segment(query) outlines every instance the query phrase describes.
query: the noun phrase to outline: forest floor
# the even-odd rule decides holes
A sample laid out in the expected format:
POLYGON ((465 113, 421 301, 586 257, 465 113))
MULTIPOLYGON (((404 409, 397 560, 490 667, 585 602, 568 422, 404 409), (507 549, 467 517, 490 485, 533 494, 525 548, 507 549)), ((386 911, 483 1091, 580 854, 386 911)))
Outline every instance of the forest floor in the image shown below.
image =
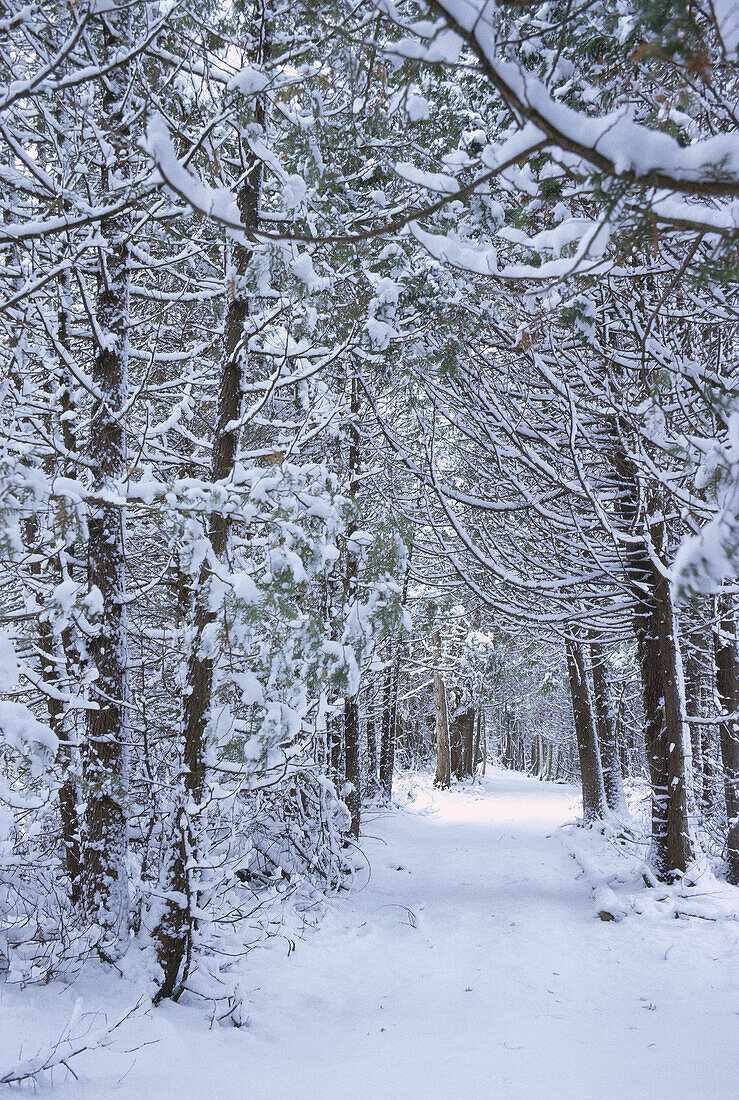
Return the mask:
MULTIPOLYGON (((611 923, 596 919, 590 882, 571 855, 573 832, 559 828, 578 813, 577 790, 493 769, 483 781, 447 792, 434 791, 428 776, 405 777, 398 793, 403 810, 369 813, 363 847, 372 870, 366 888, 332 899, 320 928, 305 935, 289 955, 280 939, 247 956, 243 989, 249 1008, 248 1027, 210 1029, 202 1008, 169 1005, 132 1018, 121 1027, 113 1047, 80 1056, 71 1063, 80 1080, 55 1070, 54 1097, 204 1100, 334 1100, 444 1100, 458 1097, 551 1100, 636 1098, 718 1100, 736 1096, 739 1056, 738 923, 644 912, 611 923)), ((61 1027, 76 999, 111 1017, 132 1002, 132 978, 110 984, 83 977, 68 989, 60 985, 22 991, 0 986, 0 1065, 13 1064, 22 1038, 25 1057, 61 1027)))

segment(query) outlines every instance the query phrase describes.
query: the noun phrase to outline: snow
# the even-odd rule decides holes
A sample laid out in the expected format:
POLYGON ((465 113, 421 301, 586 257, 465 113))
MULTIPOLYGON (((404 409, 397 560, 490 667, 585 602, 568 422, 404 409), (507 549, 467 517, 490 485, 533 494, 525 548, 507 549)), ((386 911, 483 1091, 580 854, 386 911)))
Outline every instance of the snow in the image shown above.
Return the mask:
POLYGON ((413 164, 405 162, 397 162, 394 167, 395 172, 403 179, 408 182, 442 194, 455 194, 459 189, 459 184, 455 178, 445 174, 429 172, 416 168, 413 164))
MULTIPOLYGON (((632 173, 638 177, 653 173, 663 173, 675 180, 687 182, 720 179, 735 186, 739 175, 739 136, 734 133, 718 134, 683 147, 671 135, 649 129, 635 121, 629 108, 622 108, 601 117, 590 117, 554 99, 544 84, 516 63, 502 59, 494 21, 495 5, 488 0, 442 0, 435 5, 440 13, 447 14, 478 48, 497 84, 535 120, 542 134, 569 142, 586 158, 594 151, 608 160, 617 174, 632 173)), ((405 57, 455 64, 460 53, 460 39, 441 24, 422 21, 412 26, 418 37, 400 40, 393 48, 405 57)), ((720 4, 720 25, 727 50, 732 51, 736 45, 736 13, 720 4)), ((374 0, 378 6, 384 6, 383 0, 374 0)))
POLYGON ((228 227, 233 237, 242 243, 246 240, 240 229, 241 223, 239 211, 234 197, 228 189, 210 187, 183 168, 177 158, 171 136, 165 120, 156 112, 149 121, 145 138, 140 144, 143 151, 148 154, 156 166, 162 180, 173 193, 188 202, 193 209, 219 220, 228 227))
MULTIPOLYGON (((209 1027, 208 1009, 171 1004, 146 1012, 143 1007, 118 1029, 106 1049, 82 1054, 72 1062, 80 1081, 55 1070, 53 1096, 87 1098, 157 1096, 159 1100, 246 1096, 269 1100, 322 1100, 339 1094, 357 1100, 459 1096, 492 1097, 643 1098, 661 1096, 726 1100, 736 1094, 737 1052, 731 1034, 738 1007, 735 969, 738 923, 649 914, 611 922, 595 919, 589 881, 569 852, 572 836, 600 867, 601 836, 561 826, 574 818, 580 794, 574 787, 539 782, 495 769, 481 783, 447 792, 434 791, 428 776, 401 780, 398 795, 404 809, 368 813, 363 847, 370 870, 357 873, 366 886, 331 900, 325 920, 293 945, 279 938, 249 955, 242 967, 245 1027, 209 1027)), ((73 1012, 77 1034, 86 1019, 91 1029, 116 1021, 136 1002, 144 977, 129 959, 124 981, 88 973, 70 987, 0 988, 4 1026, 0 1040, 0 1069, 34 1053, 61 1031, 73 1012)))
POLYGON ((290 261, 290 266, 297 278, 306 285, 309 291, 314 292, 329 288, 331 284, 331 280, 323 277, 319 277, 314 268, 312 256, 309 252, 303 252, 290 261))
POLYGON ((264 91, 268 86, 271 79, 259 66, 252 64, 246 64, 231 80, 229 86, 246 96, 254 95, 264 91))
POLYGON ((428 101, 424 96, 417 92, 411 92, 407 97, 405 106, 408 117, 411 122, 418 122, 429 118, 430 114, 430 106, 428 101))
POLYGON ((304 204, 307 192, 307 186, 304 179, 300 175, 294 174, 289 176, 283 185, 283 200, 284 204, 288 210, 295 210, 299 208, 304 204))
POLYGON ((717 592, 724 581, 734 576, 739 558, 739 411, 734 411, 728 418, 728 441, 723 449, 716 448, 707 454, 696 478, 696 487, 702 489, 709 485, 712 479, 716 480, 721 488, 718 501, 719 510, 698 534, 685 538, 673 561, 673 589, 678 599, 699 592, 717 592), (725 474, 725 485, 721 485, 722 479, 717 476, 720 470, 725 474))
POLYGON ((0 629, 0 680, 3 690, 8 691, 17 684, 20 674, 19 667, 14 647, 7 631, 0 629))
POLYGON ((450 235, 429 233, 414 222, 409 225, 410 232, 422 247, 434 258, 459 269, 483 276, 517 280, 523 278, 541 280, 566 277, 577 269, 583 270, 581 263, 585 258, 590 265, 589 274, 595 274, 599 267, 605 269, 607 262, 600 259, 609 241, 609 228, 604 224, 595 224, 581 238, 573 257, 546 261, 537 266, 520 263, 513 263, 500 267, 498 263, 498 253, 495 247, 480 248, 461 243, 450 235))
POLYGON ((47 758, 47 762, 52 761, 58 749, 58 740, 49 726, 38 721, 28 707, 21 703, 4 700, 0 700, 0 744, 7 744, 19 752, 39 753, 47 758))
POLYGON ((739 50, 739 3, 735 0, 713 0, 713 10, 716 20, 727 54, 731 55, 739 50))

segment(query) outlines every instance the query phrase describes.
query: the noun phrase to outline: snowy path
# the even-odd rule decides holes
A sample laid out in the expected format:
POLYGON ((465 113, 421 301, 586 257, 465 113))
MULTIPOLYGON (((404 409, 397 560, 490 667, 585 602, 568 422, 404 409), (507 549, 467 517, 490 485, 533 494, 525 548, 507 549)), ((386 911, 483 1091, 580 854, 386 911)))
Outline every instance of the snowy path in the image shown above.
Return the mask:
POLYGON ((373 877, 364 892, 334 903, 321 929, 300 942, 291 957, 272 949, 249 957, 251 1020, 249 1028, 206 1031, 196 1010, 170 1005, 146 1021, 146 1037, 160 1042, 140 1052, 124 1080, 116 1085, 132 1056, 95 1055, 96 1066, 82 1067, 88 1083, 62 1085, 54 1095, 88 1097, 247 1098, 251 1100, 385 1100, 425 1098, 653 1098, 722 1100, 737 1095, 739 1032, 735 924, 631 918, 616 924, 594 920, 588 889, 553 829, 575 815, 574 790, 495 771, 482 786, 443 794, 423 787, 407 811, 368 821, 366 845, 373 877))

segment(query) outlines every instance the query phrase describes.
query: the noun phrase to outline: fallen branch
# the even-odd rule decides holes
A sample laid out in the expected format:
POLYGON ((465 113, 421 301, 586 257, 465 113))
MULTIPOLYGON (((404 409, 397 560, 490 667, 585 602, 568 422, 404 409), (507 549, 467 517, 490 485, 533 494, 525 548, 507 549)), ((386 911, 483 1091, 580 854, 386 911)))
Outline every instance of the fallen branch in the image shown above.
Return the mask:
MULTIPOLYGON (((78 1015, 78 1002, 69 1021, 56 1041, 38 1052, 30 1058, 19 1062, 0 1075, 0 1085, 11 1085, 30 1080, 38 1081, 44 1074, 52 1072, 56 1068, 63 1065, 77 1081, 77 1075, 69 1063, 80 1054, 93 1050, 107 1048, 114 1040, 116 1031, 141 1008, 143 1002, 140 1000, 114 1023, 91 1031, 92 1019, 90 1019, 87 1032, 73 1034, 73 1030, 80 1019, 78 1015)), ((130 1049, 133 1051, 151 1043, 147 1042, 130 1049)))

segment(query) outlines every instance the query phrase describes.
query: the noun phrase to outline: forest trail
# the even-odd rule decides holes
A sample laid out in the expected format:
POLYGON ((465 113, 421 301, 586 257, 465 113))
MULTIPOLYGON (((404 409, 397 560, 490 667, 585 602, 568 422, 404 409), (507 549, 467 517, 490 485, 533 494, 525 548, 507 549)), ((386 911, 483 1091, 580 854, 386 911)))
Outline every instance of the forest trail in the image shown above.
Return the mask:
POLYGON ((202 1011, 169 1004, 138 1024, 142 1038, 159 1040, 132 1058, 101 1052, 74 1064, 82 1079, 59 1087, 58 1096, 270 1100, 444 1100, 457 1097, 538 1098, 717 1100, 736 1096, 737 1050, 726 1049, 727 1019, 739 1021, 736 991, 736 924, 633 918, 607 924, 594 919, 589 890, 555 830, 578 813, 576 788, 538 782, 509 772, 494 771, 480 784, 447 792, 435 791, 427 778, 399 795, 408 801, 404 812, 369 815, 363 845, 372 866, 365 890, 333 901, 319 931, 305 935, 289 958, 279 945, 249 955, 247 999, 251 1007, 249 1027, 205 1029, 202 1011))
POLYGON ((580 812, 578 790, 495 770, 481 785, 444 792, 421 787, 405 812, 367 822, 365 847, 373 867, 369 885, 351 904, 356 925, 338 933, 325 927, 310 943, 299 947, 276 1008, 272 989, 256 999, 254 1015, 270 1006, 275 1020, 260 1035, 250 1073, 256 1088, 245 1095, 272 1100, 342 1096, 352 1100, 473 1097, 614 1100, 621 1097, 720 1098, 736 1097, 737 1049, 726 1049, 726 1019, 737 1020, 736 930, 699 921, 626 920, 617 924, 595 920, 588 886, 554 830, 580 812))

